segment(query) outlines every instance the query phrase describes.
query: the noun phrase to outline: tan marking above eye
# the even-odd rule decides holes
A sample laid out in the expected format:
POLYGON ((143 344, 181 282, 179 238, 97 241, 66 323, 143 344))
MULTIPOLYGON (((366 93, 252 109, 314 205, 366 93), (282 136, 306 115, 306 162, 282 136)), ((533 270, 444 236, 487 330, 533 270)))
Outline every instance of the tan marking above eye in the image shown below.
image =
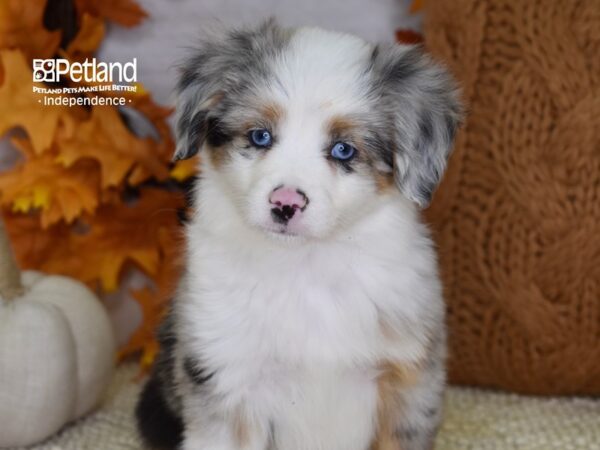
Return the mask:
POLYGON ((284 116, 285 110, 280 106, 274 103, 267 103, 255 109, 246 111, 244 115, 243 124, 240 129, 245 136, 250 130, 265 128, 273 133, 277 126, 284 116))
POLYGON ((284 114, 284 109, 278 105, 274 103, 270 103, 263 106, 260 111, 265 120, 273 126, 279 122, 282 118, 284 114))
POLYGON ((357 125, 355 121, 347 117, 341 116, 334 116, 329 122, 327 126, 328 134, 331 136, 348 136, 353 134, 353 132, 356 132, 357 125))

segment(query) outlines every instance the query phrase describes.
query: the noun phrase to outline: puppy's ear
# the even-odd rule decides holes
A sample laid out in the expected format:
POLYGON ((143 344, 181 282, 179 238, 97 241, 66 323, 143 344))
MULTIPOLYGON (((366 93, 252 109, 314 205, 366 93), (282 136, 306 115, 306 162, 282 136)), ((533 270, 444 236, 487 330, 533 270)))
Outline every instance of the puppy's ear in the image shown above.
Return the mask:
POLYGON ((224 87, 224 83, 217 73, 222 64, 219 60, 218 54, 221 43, 216 39, 212 41, 204 42, 191 58, 184 64, 176 90, 177 94, 176 109, 176 140, 177 144, 174 160, 187 159, 198 153, 203 144, 207 132, 208 112, 217 105, 220 99, 220 93, 224 87))
POLYGON ((257 78, 266 74, 265 60, 270 55, 282 48, 287 39, 287 32, 283 30, 271 19, 257 27, 223 32, 205 40, 183 66, 176 90, 177 95, 176 114, 176 132, 177 146, 174 159, 184 159, 192 157, 199 151, 210 132, 220 133, 223 131, 214 129, 225 107, 226 97, 232 93, 239 93, 257 78))
POLYGON ((456 131, 462 118, 462 108, 457 87, 451 77, 445 69, 431 60, 418 46, 389 45, 376 47, 372 55, 372 66, 375 76, 375 86, 378 90, 380 105, 385 108, 391 120, 395 135, 394 164, 395 177, 398 187, 405 196, 422 207, 427 206, 443 174, 456 131))

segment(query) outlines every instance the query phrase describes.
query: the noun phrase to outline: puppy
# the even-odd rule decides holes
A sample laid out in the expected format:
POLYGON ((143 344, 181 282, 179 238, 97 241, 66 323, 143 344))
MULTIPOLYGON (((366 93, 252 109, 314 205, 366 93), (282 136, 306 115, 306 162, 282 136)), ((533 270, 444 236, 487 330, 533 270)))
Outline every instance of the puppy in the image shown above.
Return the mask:
POLYGON ((353 36, 311 28, 283 29, 270 21, 256 29, 232 31, 202 44, 186 63, 178 87, 176 158, 187 158, 202 151, 202 176, 194 192, 195 212, 187 227, 187 266, 178 293, 160 333, 161 353, 136 408, 139 428, 149 447, 191 450, 430 450, 440 419, 445 376, 445 340, 444 307, 432 242, 417 213, 429 200, 443 172, 461 112, 457 92, 448 74, 414 46, 373 45, 353 36))

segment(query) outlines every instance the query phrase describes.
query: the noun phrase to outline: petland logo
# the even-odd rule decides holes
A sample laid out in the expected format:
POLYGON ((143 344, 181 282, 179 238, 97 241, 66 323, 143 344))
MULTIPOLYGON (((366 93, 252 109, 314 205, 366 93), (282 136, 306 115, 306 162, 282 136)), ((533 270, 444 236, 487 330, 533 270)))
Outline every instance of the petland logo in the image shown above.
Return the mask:
POLYGON ((101 62, 97 62, 96 57, 91 60, 87 59, 82 63, 78 62, 72 62, 66 59, 59 58, 57 59, 33 59, 33 82, 60 82, 63 75, 67 75, 70 80, 74 82, 99 83, 109 82, 124 83, 131 83, 137 81, 137 57, 128 63, 113 62, 109 63, 101 62))
POLYGON ((83 62, 72 62, 66 59, 60 58, 56 59, 33 59, 33 92, 44 96, 37 101, 46 106, 124 106, 132 101, 129 93, 137 93, 137 58, 125 63, 113 62, 98 62, 95 58, 87 59, 83 62), (54 84, 46 85, 39 83, 58 83, 63 82, 59 85, 54 84))

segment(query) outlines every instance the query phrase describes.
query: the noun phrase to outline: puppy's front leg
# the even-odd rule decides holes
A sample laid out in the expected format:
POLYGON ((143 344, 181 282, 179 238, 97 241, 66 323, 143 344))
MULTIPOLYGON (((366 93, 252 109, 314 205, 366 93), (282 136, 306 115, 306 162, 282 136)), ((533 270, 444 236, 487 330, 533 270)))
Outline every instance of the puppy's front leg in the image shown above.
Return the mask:
POLYGON ((434 446, 434 440, 442 418, 442 410, 443 394, 445 386, 445 348, 444 337, 440 336, 436 344, 421 365, 417 367, 405 367, 400 364, 388 363, 383 369, 379 382, 379 394, 378 431, 369 450, 432 450, 434 446))
POLYGON ((243 412, 242 408, 227 413, 214 411, 210 411, 211 406, 192 405, 193 401, 185 405, 185 429, 182 450, 267 450, 269 438, 269 429, 267 424, 263 425, 256 420, 251 420, 243 412))

